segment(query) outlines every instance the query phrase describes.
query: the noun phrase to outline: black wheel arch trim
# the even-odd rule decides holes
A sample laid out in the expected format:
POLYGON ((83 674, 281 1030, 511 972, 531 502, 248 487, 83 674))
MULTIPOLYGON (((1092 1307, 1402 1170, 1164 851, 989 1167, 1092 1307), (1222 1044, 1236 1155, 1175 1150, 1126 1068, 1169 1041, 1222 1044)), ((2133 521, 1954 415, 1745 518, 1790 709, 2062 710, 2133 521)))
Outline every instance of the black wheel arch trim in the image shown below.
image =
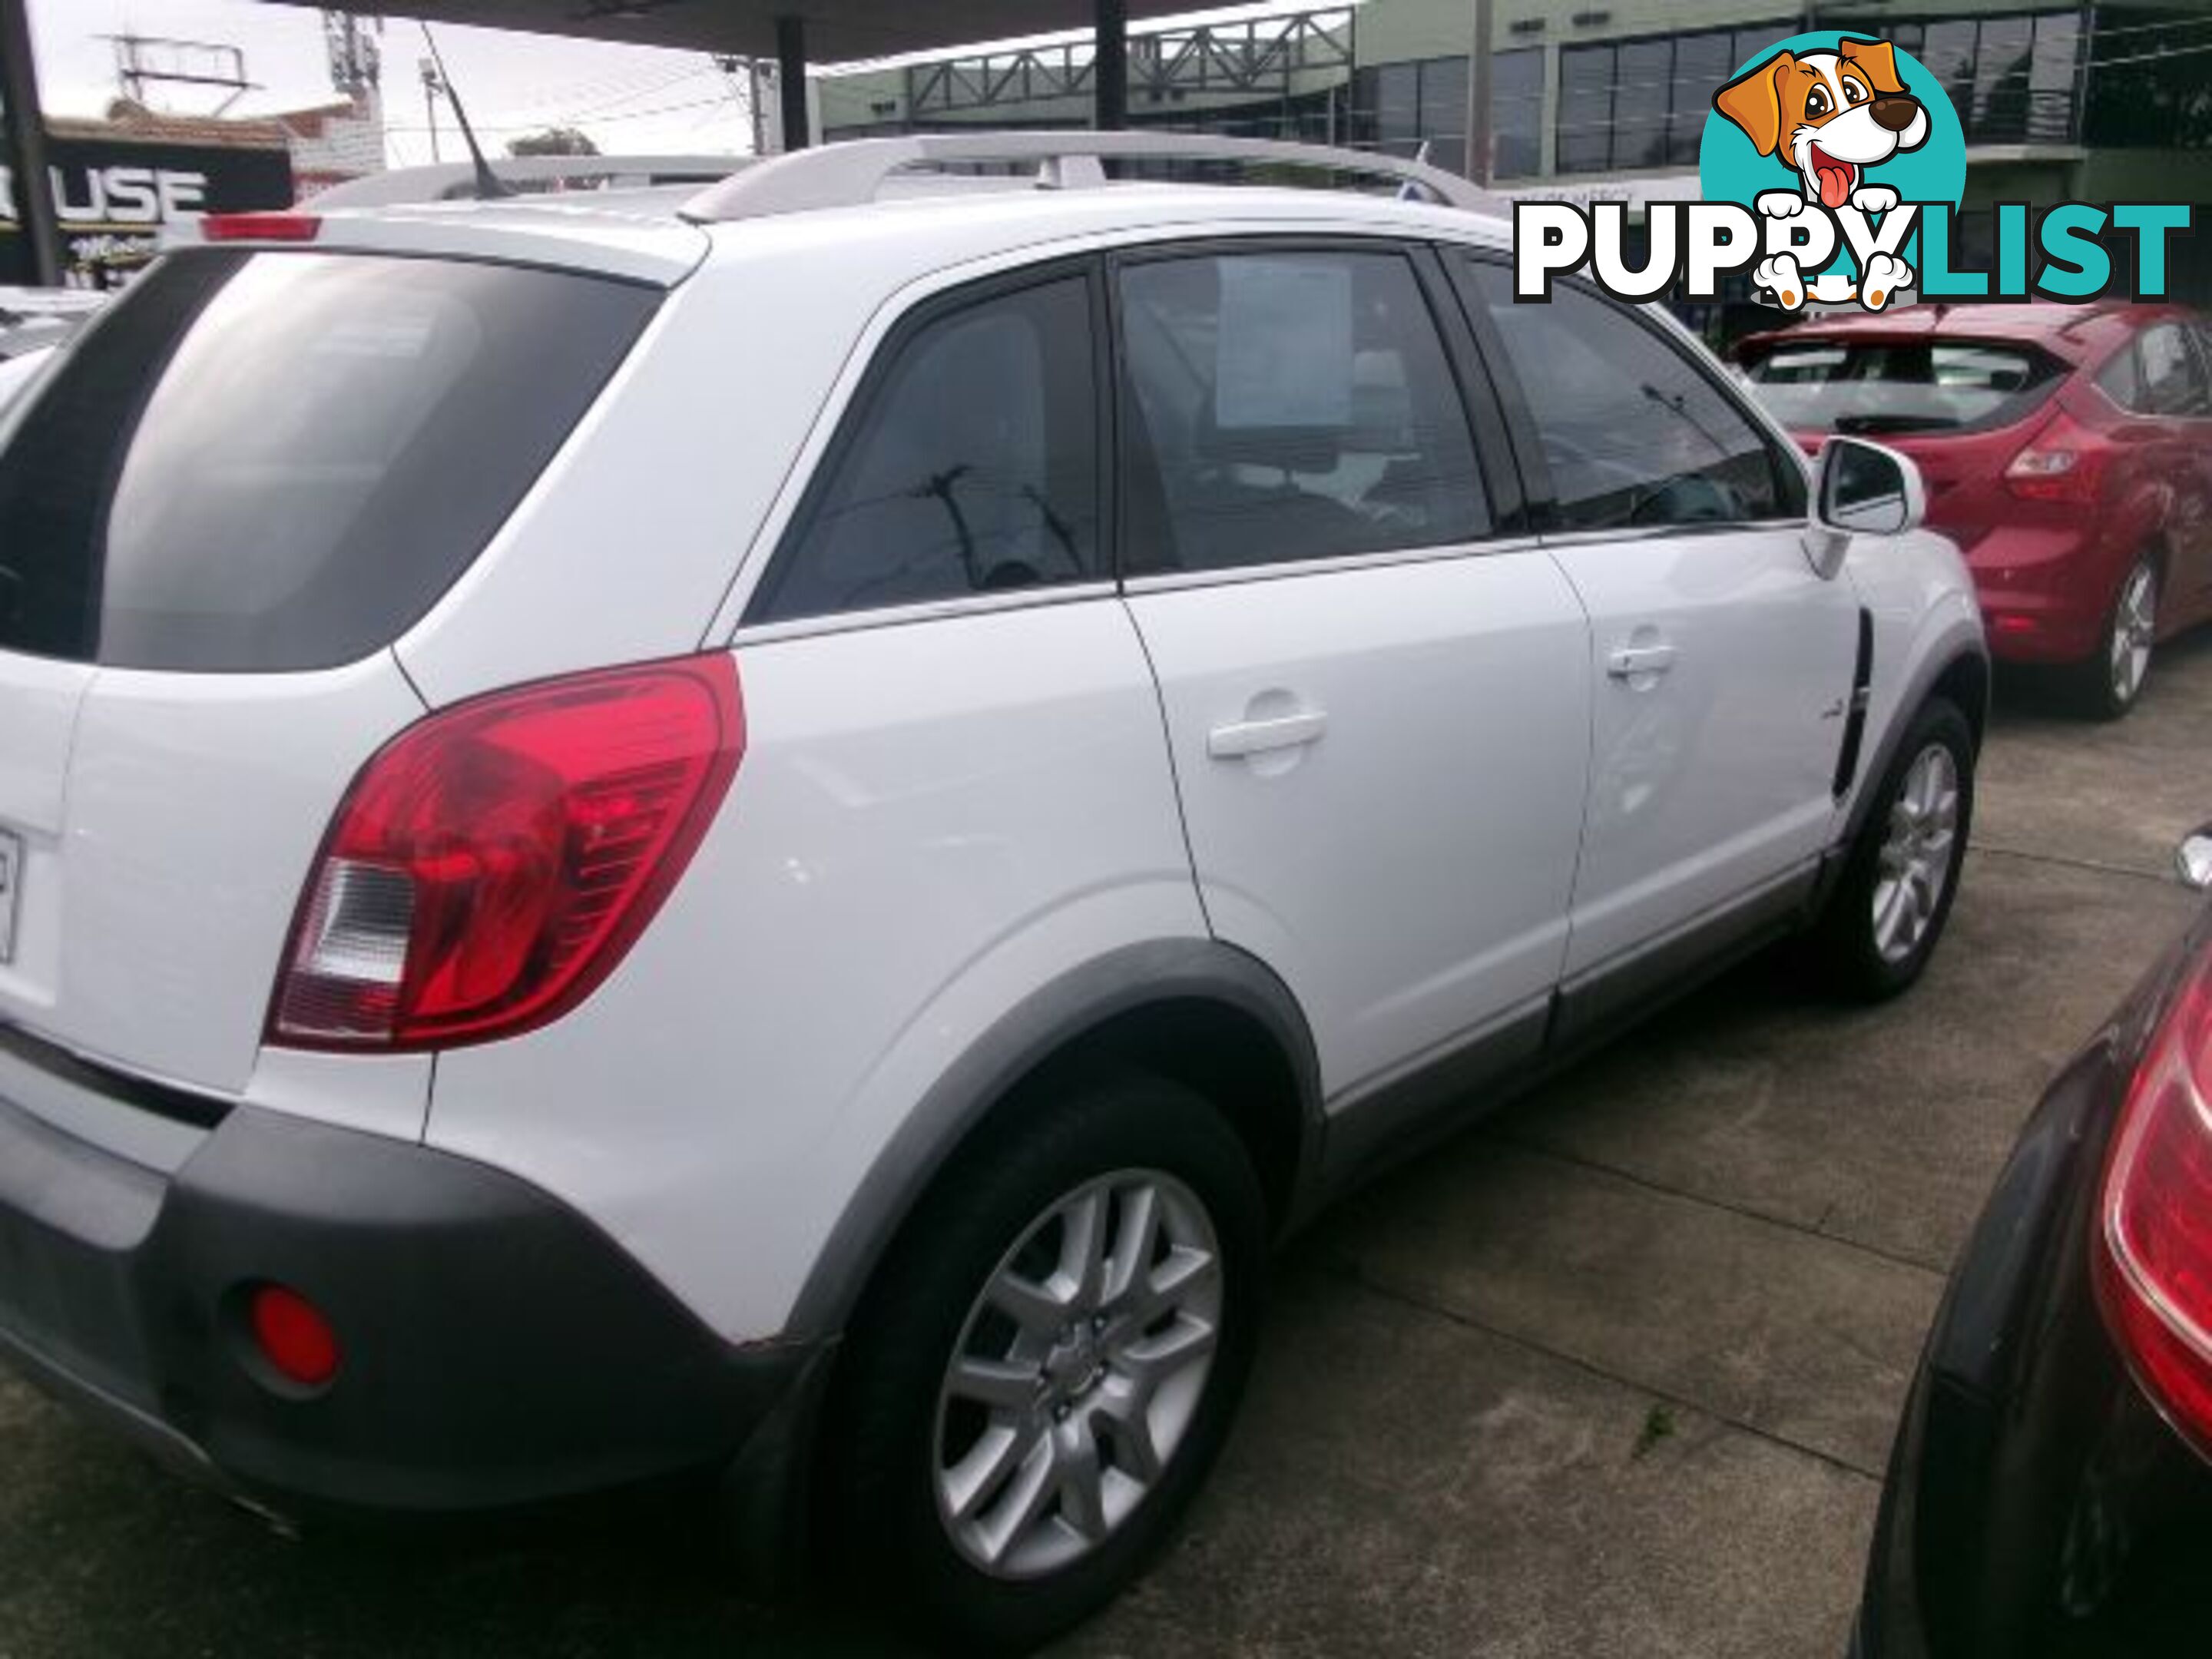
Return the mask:
POLYGON ((1299 1126, 1291 1193, 1303 1192, 1319 1167, 1322 1116, 1318 1054, 1301 1008, 1286 985, 1256 957, 1217 940, 1190 937, 1132 944, 1090 960, 1032 992, 977 1038, 925 1094, 881 1150, 838 1218, 786 1322, 787 1336, 840 1334, 898 1231, 969 1135, 1029 1078, 1119 1017, 1166 1005, 1209 1004, 1255 1022, 1269 1036, 1295 1080, 1299 1126))
POLYGON ((1978 740, 1985 727, 1990 695, 1990 663, 1984 646, 1978 640, 1967 644, 1954 641, 1929 652, 1898 701, 1886 728, 1859 769, 1857 788, 1839 844, 1847 848, 1854 843, 1876 805, 1880 781, 1887 776, 1907 727, 1931 696, 1962 666, 1971 665, 1978 676, 1981 706, 1962 708, 1978 740))

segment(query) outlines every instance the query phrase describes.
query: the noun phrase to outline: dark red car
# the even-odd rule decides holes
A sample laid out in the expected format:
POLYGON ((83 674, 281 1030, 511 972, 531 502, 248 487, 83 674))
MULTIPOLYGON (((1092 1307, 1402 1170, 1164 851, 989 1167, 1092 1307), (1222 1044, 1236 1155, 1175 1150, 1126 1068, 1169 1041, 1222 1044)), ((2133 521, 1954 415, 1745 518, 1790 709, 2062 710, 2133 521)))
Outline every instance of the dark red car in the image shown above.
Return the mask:
POLYGON ((1735 353, 1759 395, 1811 452, 1832 432, 1875 439, 1912 456, 1926 477, 1929 525, 1956 540, 1975 574, 1993 653, 2002 660, 2063 666, 2086 709, 2107 719, 2125 714, 2141 693, 2155 643, 2212 616, 2212 322, 2172 305, 1919 304, 1890 313, 1825 317, 1741 342, 1735 353))

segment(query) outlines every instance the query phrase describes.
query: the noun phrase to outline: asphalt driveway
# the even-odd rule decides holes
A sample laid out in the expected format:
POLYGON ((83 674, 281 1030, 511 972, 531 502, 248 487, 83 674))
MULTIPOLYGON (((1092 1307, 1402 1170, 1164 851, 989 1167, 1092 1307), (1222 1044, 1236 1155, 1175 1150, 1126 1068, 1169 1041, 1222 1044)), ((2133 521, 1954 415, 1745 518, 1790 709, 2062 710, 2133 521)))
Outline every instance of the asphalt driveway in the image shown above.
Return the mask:
MULTIPOLYGON (((1066 1646, 1070 1654, 1833 1656, 1841 1651, 1895 1411, 1945 1272, 2014 1132, 2051 1073, 2194 910, 2166 873, 2172 843, 2212 810, 2212 641, 2171 652, 2134 719, 2115 728, 2077 725, 2008 687, 1984 763, 1980 820, 1951 933, 1926 981, 1904 1001, 1869 1012, 1811 1003, 1766 963, 1753 963, 1417 1166, 1373 1186, 1289 1252, 1252 1396, 1224 1463, 1175 1550, 1139 1589, 1066 1646)), ((488 1545, 428 1540, 289 1544, 216 1500, 178 1485, 0 1376, 0 1659, 191 1656, 861 1654, 897 1650, 861 1613, 748 1607, 734 1595, 694 1510, 625 1516, 598 1531, 488 1545)))

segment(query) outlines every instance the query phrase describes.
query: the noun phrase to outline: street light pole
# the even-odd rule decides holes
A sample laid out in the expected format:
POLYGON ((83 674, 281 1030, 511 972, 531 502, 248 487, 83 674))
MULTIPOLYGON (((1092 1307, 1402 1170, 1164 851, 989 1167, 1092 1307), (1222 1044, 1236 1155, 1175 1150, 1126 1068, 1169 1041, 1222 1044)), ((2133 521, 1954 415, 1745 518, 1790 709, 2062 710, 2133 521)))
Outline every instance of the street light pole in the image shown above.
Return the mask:
POLYGON ((442 88, 437 66, 430 58, 420 59, 420 73, 423 91, 431 160, 434 165, 441 161, 436 107, 437 96, 442 88))

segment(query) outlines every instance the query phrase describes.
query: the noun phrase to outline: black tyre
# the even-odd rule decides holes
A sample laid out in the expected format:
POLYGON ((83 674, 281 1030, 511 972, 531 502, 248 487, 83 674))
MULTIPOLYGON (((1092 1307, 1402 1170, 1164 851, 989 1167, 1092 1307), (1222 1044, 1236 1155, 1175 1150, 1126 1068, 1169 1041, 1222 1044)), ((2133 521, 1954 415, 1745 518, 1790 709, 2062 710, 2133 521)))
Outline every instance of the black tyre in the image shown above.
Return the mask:
POLYGON ((1091 1083, 958 1159, 911 1221, 855 1321, 824 1421, 837 1554, 873 1595, 893 1587, 950 1650, 1024 1651, 1101 1607, 1139 1571, 1194 1496, 1224 1441, 1254 1352, 1265 1267, 1267 1208, 1246 1147, 1218 1113, 1190 1090, 1155 1077, 1125 1074, 1091 1083))
POLYGON ((1846 994, 1868 1001, 1896 995, 1918 979, 1941 938, 1955 896, 1972 822, 1976 749, 1972 726, 1957 706, 1941 697, 1929 700, 1911 722, 1897 750, 1814 938, 1815 958, 1832 985, 1846 994))
POLYGON ((2139 700, 2149 673, 2154 648, 2160 586, 2156 564, 2148 556, 2137 560, 2120 584, 2108 613, 2099 647, 2091 657, 2071 669, 2073 701, 2082 714, 2095 720, 2115 720, 2126 716, 2139 700))

